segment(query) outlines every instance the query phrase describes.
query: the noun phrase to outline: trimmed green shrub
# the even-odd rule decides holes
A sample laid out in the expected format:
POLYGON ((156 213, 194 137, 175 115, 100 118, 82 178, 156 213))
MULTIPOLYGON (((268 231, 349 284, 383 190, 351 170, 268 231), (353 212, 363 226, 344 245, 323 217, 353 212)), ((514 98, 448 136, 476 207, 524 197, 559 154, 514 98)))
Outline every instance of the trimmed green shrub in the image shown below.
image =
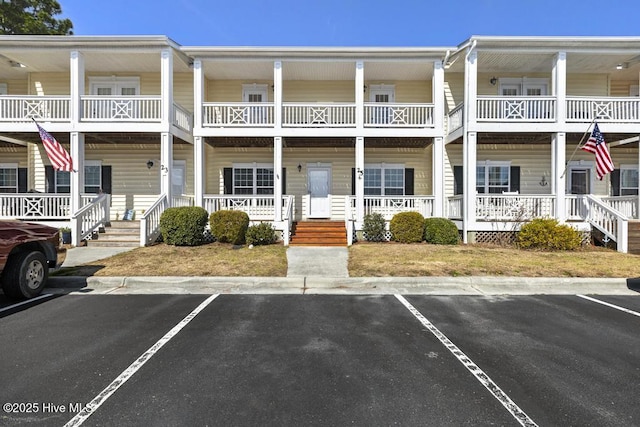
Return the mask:
POLYGON ((160 232, 163 240, 166 244, 180 246, 194 246, 202 244, 204 240, 204 232, 208 217, 208 213, 204 208, 192 206, 190 207, 180 207, 168 208, 161 214, 160 221, 160 232))
POLYGON ((390 230, 393 240, 402 243, 415 243, 423 241, 424 229, 424 218, 419 212, 402 212, 395 215, 390 222, 390 230))
POLYGON ((424 224, 425 229, 424 232, 424 238, 427 243, 443 245, 455 245, 459 243, 459 233, 457 227, 454 222, 446 218, 435 217, 433 218, 426 218, 424 224))
POLYGON ((252 245, 268 245, 274 243, 276 240, 275 230, 270 222, 262 222, 262 223, 254 225, 248 227, 246 234, 246 243, 252 245))
POLYGON ((244 244, 247 230, 249 225, 249 218, 246 212, 230 210, 220 210, 211 214, 209 218, 211 233, 220 243, 244 244))
POLYGON ((574 250, 579 248, 582 243, 581 235, 578 231, 566 224, 560 225, 556 219, 546 218, 537 218, 522 226, 517 238, 517 242, 518 246, 524 249, 557 250, 574 250))
POLYGON ((373 213, 371 214, 365 215, 364 220, 363 228, 363 232, 367 240, 370 241, 379 242, 385 240, 386 225, 386 221, 383 216, 379 213, 373 213))

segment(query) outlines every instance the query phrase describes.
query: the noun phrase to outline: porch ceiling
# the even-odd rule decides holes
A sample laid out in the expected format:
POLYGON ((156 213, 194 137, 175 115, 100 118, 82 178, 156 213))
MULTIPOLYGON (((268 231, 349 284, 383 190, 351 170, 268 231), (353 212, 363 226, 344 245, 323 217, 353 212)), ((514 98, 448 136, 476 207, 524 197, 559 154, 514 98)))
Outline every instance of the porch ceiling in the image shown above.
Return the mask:
MULTIPOLYGON (((551 144, 552 138, 552 133, 477 133, 477 144, 539 144, 546 145, 551 144)), ((572 147, 578 144, 583 137, 584 133, 566 133, 566 147, 572 147)), ((613 133, 604 134, 605 139, 608 144, 612 143, 616 141, 624 140, 637 135, 613 133)), ((462 143, 462 138, 458 138, 454 143, 462 143)), ((625 144, 624 147, 632 147, 632 144, 625 144)))
MULTIPOLYGON (((160 144, 160 135, 157 133, 126 133, 85 133, 85 144, 132 144, 141 143, 160 144)), ((3 133, 2 135, 15 139, 36 144, 42 143, 37 132, 31 132, 29 133, 3 133)), ((69 146, 70 137, 69 133, 63 132, 56 132, 54 136, 59 143, 69 146)), ((173 144, 188 144, 188 143, 174 136, 173 144)), ((5 144, 13 145, 10 142, 5 144)))
MULTIPOLYGON (((289 148, 302 148, 313 147, 317 148, 328 147, 355 147, 355 138, 349 137, 316 138, 312 137, 285 137, 283 140, 283 146, 289 148)), ((265 137, 246 137, 242 138, 228 137, 206 137, 205 142, 213 147, 273 147, 273 138, 265 137)), ((365 147, 372 147, 378 148, 383 147, 406 148, 423 148, 432 143, 433 138, 397 138, 387 137, 383 138, 367 137, 365 140, 365 147)))

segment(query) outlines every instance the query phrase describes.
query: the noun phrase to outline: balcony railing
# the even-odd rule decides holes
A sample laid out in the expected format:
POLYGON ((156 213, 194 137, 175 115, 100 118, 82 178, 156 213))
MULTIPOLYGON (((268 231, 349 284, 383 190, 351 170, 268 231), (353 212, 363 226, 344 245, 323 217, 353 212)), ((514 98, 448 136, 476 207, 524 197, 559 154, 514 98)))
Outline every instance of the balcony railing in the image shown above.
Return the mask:
POLYGON ((128 121, 129 122, 159 122, 162 118, 162 100, 160 96, 133 96, 129 97, 115 96, 82 96, 82 121, 93 122, 128 121))
POLYGON ((462 103, 457 105, 454 109, 449 112, 448 116, 447 129, 447 133, 451 133, 458 129, 462 128, 464 123, 463 122, 463 110, 464 104, 462 103))
POLYGON ((45 97, 41 96, 8 96, 4 95, 0 97, 0 122, 29 122, 33 119, 51 122, 68 121, 70 118, 70 97, 59 96, 53 97, 49 96, 45 97))
MULTIPOLYGON (((239 210, 245 212, 251 220, 260 220, 273 221, 275 214, 274 195, 268 195, 260 196, 252 195, 204 195, 204 208, 210 213, 222 210, 239 210)), ((282 201, 283 209, 288 210, 289 206, 286 204, 291 202, 289 196, 283 195, 282 201)))
POLYGON ((480 194, 476 196, 476 219, 479 221, 524 221, 539 217, 551 217, 555 216, 555 198, 551 195, 516 195, 480 194))
POLYGON ((270 127, 274 125, 274 106, 270 103, 203 103, 203 127, 270 127))
POLYGON ((547 96, 516 96, 512 97, 496 96, 488 97, 482 96, 477 98, 477 120, 487 122, 552 122, 556 120, 556 98, 547 96))
POLYGON ((283 103, 283 126, 288 127, 353 127, 356 125, 355 118, 355 104, 340 104, 336 103, 324 104, 320 103, 316 104, 288 103, 283 103))
POLYGON ((567 121, 572 122, 585 122, 589 123, 596 119, 600 122, 621 122, 640 123, 640 98, 636 97, 622 97, 618 98, 608 97, 593 98, 595 97, 567 97, 567 121))
POLYGON ((178 104, 174 103, 172 115, 173 115, 173 124, 180 129, 190 133, 193 128, 193 115, 186 109, 178 104))
POLYGON ((364 122, 364 127, 434 127, 434 104, 422 104, 376 103, 365 103, 364 122))

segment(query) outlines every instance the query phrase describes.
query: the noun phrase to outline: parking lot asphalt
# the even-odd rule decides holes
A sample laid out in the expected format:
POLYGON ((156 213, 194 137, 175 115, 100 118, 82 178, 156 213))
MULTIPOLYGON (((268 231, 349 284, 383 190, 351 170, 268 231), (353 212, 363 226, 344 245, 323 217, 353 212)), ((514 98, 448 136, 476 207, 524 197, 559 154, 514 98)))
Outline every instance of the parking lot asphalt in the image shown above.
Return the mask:
POLYGON ((0 299, 0 382, 3 386, 0 425, 318 425, 587 425, 612 426, 640 424, 639 338, 640 295, 589 296, 585 295, 249 295, 101 295, 90 293, 83 295, 53 295, 13 308, 0 299))

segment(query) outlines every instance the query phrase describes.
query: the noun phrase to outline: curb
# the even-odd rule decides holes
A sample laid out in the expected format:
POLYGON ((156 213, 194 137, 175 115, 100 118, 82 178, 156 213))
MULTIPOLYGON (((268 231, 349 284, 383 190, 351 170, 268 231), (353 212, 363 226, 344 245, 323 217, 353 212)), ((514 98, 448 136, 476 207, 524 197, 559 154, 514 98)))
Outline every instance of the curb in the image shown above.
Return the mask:
POLYGON ((640 290, 640 278, 549 278, 515 277, 365 277, 358 278, 330 277, 175 277, 168 276, 148 277, 83 277, 71 276, 65 277, 55 276, 49 278, 47 292, 53 293, 140 294, 210 294, 214 293, 233 294, 409 294, 436 295, 566 295, 585 294, 636 295, 640 290))

